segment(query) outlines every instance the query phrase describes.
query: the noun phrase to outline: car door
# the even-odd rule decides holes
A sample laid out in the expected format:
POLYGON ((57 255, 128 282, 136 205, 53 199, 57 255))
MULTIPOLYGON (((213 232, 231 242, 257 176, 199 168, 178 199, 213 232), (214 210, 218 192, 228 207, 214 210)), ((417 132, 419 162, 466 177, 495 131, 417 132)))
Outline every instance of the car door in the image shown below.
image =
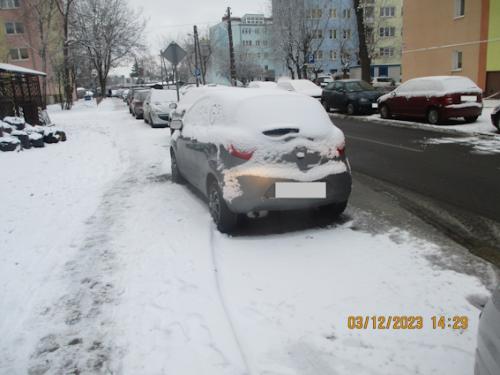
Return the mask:
POLYGON ((334 99, 335 107, 336 108, 343 111, 345 110, 347 105, 348 99, 346 90, 346 86, 344 82, 336 82, 335 89, 334 99))
POLYGON ((404 84, 403 84, 398 88, 389 94, 390 98, 388 102, 390 111, 393 115, 400 116, 407 116, 409 111, 409 99, 412 94, 411 92, 412 82, 410 81, 404 84))
POLYGON ((407 96, 408 98, 406 105, 406 115, 412 117, 425 117, 426 115, 428 105, 430 102, 429 90, 429 86, 428 81, 423 79, 413 81, 410 87, 411 88, 410 95, 407 96))
POLYGON ((330 82, 323 90, 322 97, 322 101, 327 104, 329 105, 327 106, 333 107, 332 103, 333 99, 335 83, 334 82, 330 82))
POLYGON ((152 96, 151 90, 147 95, 144 102, 143 108, 144 114, 144 118, 147 119, 149 118, 150 108, 151 98, 151 94, 152 96))

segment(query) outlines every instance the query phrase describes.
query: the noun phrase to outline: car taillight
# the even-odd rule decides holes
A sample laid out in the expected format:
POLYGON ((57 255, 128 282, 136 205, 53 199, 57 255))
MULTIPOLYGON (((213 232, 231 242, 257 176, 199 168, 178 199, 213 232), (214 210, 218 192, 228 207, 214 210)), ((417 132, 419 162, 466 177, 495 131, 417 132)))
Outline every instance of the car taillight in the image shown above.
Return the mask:
POLYGON ((444 98, 445 104, 453 104, 454 102, 453 96, 447 95, 444 98))
POLYGON ((340 158, 341 157, 345 156, 345 144, 340 145, 342 146, 337 147, 337 151, 340 158))
POLYGON ((235 146, 231 145, 228 147, 228 151, 231 155, 244 160, 250 160, 252 157, 255 151, 255 150, 248 151, 238 150, 235 146))

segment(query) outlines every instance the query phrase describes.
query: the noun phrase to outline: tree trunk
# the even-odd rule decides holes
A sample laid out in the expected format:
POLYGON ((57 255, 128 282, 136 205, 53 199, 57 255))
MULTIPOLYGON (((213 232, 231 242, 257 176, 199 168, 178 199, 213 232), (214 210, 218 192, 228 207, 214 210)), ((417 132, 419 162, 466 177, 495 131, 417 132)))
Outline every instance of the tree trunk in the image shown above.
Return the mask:
POLYGON ((356 15, 359 44, 359 56, 361 68, 362 78, 364 81, 369 82, 371 81, 371 58, 368 52, 368 49, 366 37, 366 29, 364 21, 364 10, 359 0, 354 0, 353 2, 356 15))

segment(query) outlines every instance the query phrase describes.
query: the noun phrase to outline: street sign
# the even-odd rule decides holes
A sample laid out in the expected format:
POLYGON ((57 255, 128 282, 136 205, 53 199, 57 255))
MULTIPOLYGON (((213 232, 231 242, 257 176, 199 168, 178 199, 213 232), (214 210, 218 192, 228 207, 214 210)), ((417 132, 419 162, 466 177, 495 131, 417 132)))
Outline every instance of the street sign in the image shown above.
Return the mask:
POLYGON ((310 64, 314 64, 315 62, 314 54, 310 54, 309 56, 308 54, 307 63, 310 64))
POLYGON ((177 43, 173 42, 161 53, 162 56, 175 66, 186 57, 187 54, 177 43))

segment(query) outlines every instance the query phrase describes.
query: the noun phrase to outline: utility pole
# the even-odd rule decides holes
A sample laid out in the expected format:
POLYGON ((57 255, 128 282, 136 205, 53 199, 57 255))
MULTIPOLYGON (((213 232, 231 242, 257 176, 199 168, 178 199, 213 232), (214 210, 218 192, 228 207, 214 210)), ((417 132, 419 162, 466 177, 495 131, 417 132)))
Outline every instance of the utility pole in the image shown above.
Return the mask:
POLYGON ((193 28, 194 30, 194 40, 195 60, 195 72, 196 82, 196 86, 199 87, 199 75, 200 71, 199 66, 199 58, 197 45, 198 43, 198 34, 197 27, 195 24, 193 28))
POLYGON ((236 87, 236 70, 234 52, 233 37, 231 19, 231 8, 229 7, 227 8, 228 28, 229 47, 230 57, 230 68, 231 84, 236 87))
POLYGON ((201 79, 201 80, 204 86, 206 84, 205 79, 205 67, 206 61, 204 57, 201 52, 199 37, 198 33, 196 33, 196 42, 195 49, 196 47, 198 51, 198 55, 200 59, 201 79))

